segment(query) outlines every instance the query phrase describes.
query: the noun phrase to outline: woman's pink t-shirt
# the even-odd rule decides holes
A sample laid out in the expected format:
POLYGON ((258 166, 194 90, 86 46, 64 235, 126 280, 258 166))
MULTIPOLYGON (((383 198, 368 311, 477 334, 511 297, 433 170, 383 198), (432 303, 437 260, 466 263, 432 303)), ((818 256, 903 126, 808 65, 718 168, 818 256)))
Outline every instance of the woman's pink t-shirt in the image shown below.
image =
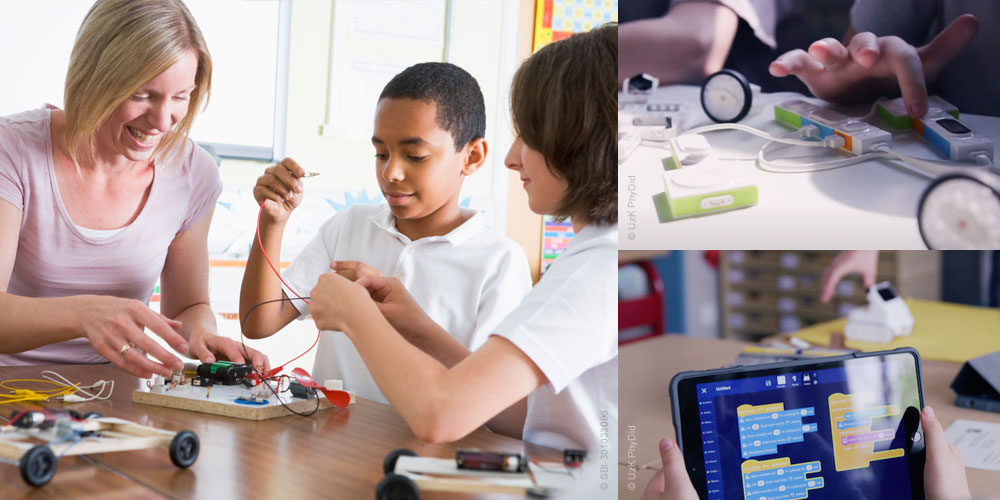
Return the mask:
MULTIPOLYGON (((170 244, 176 235, 190 228, 205 216, 215 204, 222 187, 216 163, 206 151, 189 139, 179 165, 157 166, 148 198, 135 220, 111 238, 96 240, 82 235, 70 218, 62 201, 54 173, 49 110, 42 108, 0 118, 0 199, 16 207, 23 214, 16 253, 7 293, 27 297, 61 297, 85 294, 106 295, 136 299, 148 304, 156 282, 163 268, 170 244)), ((63 363, 98 363, 107 361, 91 347, 87 339, 81 337, 13 355, 0 354, 0 366, 63 363)))

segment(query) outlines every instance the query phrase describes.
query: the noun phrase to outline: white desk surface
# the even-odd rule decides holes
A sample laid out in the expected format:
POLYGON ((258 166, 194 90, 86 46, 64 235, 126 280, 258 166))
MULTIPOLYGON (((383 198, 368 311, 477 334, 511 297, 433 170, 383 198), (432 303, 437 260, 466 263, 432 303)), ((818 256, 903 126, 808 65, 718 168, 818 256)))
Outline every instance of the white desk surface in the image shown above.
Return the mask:
MULTIPOLYGON (((664 203, 663 160, 668 154, 666 149, 641 145, 619 168, 619 248, 623 250, 682 249, 925 249, 917 224, 916 215, 921 195, 930 182, 927 178, 909 171, 892 161, 876 159, 837 169, 810 173, 772 173, 757 169, 755 161, 737 161, 758 184, 759 202, 754 207, 706 216, 663 222, 660 215, 664 203)), ((721 158, 754 158, 768 140, 736 130, 705 133, 716 155, 721 158)), ((773 115, 773 105, 800 95, 787 93, 756 94, 751 112, 740 123, 777 135, 789 133, 790 129, 777 123, 773 115)), ((689 102, 688 114, 682 130, 711 124, 700 105, 700 87, 675 85, 658 89, 651 101, 689 102)), ((903 154, 937 160, 945 159, 911 131, 893 134, 893 149, 903 154)), ((976 132, 1000 142, 1000 118, 961 114, 961 120, 976 132)), ((786 153, 773 146, 768 152, 769 161, 783 156, 819 154, 818 160, 843 157, 832 151, 816 152, 797 147, 786 153)), ((844 109, 848 116, 863 116, 870 108, 844 109)), ((811 156, 800 161, 814 161, 811 156)))

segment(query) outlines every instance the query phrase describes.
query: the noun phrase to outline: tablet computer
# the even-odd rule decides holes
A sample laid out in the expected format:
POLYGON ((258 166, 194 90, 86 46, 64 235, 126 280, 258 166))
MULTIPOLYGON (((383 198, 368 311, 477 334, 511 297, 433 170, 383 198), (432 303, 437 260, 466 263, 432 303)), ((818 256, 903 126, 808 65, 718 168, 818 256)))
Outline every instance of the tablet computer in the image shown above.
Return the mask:
POLYGON ((897 350, 760 365, 678 373, 671 382, 671 399, 674 425, 690 478, 702 499, 719 500, 923 499, 923 442, 919 426, 919 412, 923 405, 919 356, 911 347, 897 350))

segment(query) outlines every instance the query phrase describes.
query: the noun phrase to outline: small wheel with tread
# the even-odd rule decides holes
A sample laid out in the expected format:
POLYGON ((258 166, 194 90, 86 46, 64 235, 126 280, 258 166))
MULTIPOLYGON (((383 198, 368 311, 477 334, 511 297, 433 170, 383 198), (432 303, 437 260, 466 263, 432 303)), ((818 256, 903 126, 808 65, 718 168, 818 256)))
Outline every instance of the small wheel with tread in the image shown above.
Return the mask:
POLYGON ((188 467, 195 462, 198 456, 200 446, 198 437, 194 432, 187 430, 182 430, 175 435, 170 444, 170 456, 171 460, 177 467, 184 468, 188 467))
POLYGON ((44 485, 50 481, 54 475, 56 470, 57 459, 49 447, 44 445, 37 445, 28 450, 20 459, 20 471, 23 479, 29 484, 36 487, 44 485))
POLYGON ((390 473, 383 478, 378 484, 376 488, 376 500, 420 500, 419 491, 417 485, 409 478, 400 474, 390 473))
POLYGON ((402 448, 391 451, 386 457, 383 464, 383 471, 385 475, 394 472, 396 463, 400 456, 418 456, 415 452, 409 449, 402 448))

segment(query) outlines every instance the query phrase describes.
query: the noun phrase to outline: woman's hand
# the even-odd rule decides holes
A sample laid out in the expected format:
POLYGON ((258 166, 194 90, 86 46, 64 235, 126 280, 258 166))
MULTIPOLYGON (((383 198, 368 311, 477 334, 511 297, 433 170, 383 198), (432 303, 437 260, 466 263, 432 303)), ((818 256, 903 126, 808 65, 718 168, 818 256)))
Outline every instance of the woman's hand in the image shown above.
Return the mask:
POLYGON ((259 177, 253 191, 254 198, 263 209, 262 219, 268 222, 284 223, 288 219, 294 209, 301 203, 303 194, 303 186, 300 178, 306 175, 306 171, 291 158, 286 158, 279 163, 265 169, 264 174, 259 177))
POLYGON ((309 312, 320 330, 334 330, 347 332, 348 317, 364 316, 369 308, 372 313, 378 314, 378 310, 364 287, 334 272, 330 272, 320 275, 317 284, 310 292, 309 312))
POLYGON ((78 312, 84 335, 95 350, 114 364, 137 377, 149 378, 154 373, 168 377, 172 371, 182 370, 183 362, 158 344, 144 332, 147 328, 178 352, 185 353, 189 352, 189 344, 177 331, 182 323, 167 318, 153 311, 138 300, 106 296, 80 295, 82 303, 78 312), (152 356, 155 360, 148 358, 139 349, 152 356))
POLYGON ((219 359, 241 364, 252 364, 255 370, 265 372, 270 370, 269 359, 262 353, 229 338, 214 334, 203 328, 196 328, 191 334, 190 349, 187 354, 190 357, 197 358, 203 363, 213 363, 219 359))
POLYGON ((808 52, 798 49, 783 54, 770 64, 769 71, 774 77, 794 75, 804 82, 815 97, 834 102, 859 102, 891 93, 898 89, 901 93, 908 113, 911 117, 922 117, 928 110, 926 82, 934 82, 944 67, 958 55, 971 41, 978 31, 978 21, 974 16, 967 14, 958 18, 926 45, 917 49, 896 36, 878 37, 869 31, 853 35, 847 47, 832 37, 814 42, 809 48, 808 52))

